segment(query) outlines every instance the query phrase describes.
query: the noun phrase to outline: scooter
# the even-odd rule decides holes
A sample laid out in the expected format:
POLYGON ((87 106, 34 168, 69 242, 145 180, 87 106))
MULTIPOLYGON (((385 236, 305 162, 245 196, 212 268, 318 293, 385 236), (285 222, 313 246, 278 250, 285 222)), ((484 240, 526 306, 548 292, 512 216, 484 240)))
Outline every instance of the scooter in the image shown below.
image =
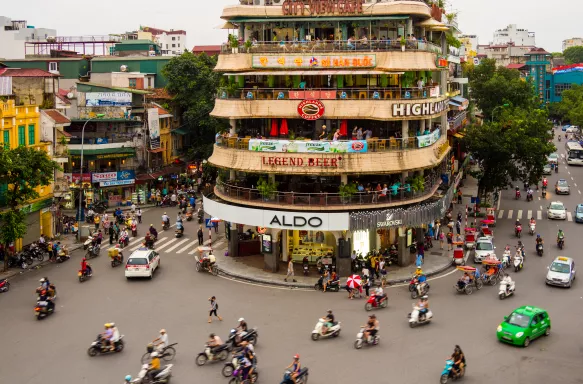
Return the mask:
POLYGON ((302 267, 304 276, 307 276, 309 273, 309 264, 308 257, 304 257, 302 263, 302 267))
POLYGON ((517 189, 515 195, 515 199, 517 200, 521 198, 521 194, 520 190, 517 189))
POLYGON ((502 265, 505 269, 509 267, 511 263, 511 255, 509 247, 507 246, 503 254, 502 259, 502 265))
POLYGON ((313 331, 311 335, 312 340, 317 341, 320 337, 325 338, 331 337, 335 337, 339 336, 341 329, 341 323, 337 322, 333 323, 332 327, 328 328, 325 334, 322 333, 323 324, 327 321, 323 318, 320 318, 313 331))
POLYGON ((93 241, 93 236, 91 235, 90 234, 85 242, 84 242, 83 246, 83 250, 87 250, 92 243, 93 241))
POLYGON ((559 172, 558 164, 556 164, 554 168, 556 169, 554 169, 556 174, 557 173, 559 172))
POLYGON ((78 273, 78 278, 81 283, 91 278, 92 274, 88 274, 86 269, 85 271, 79 270, 78 273))
POLYGON ((214 353, 211 353, 211 346, 205 345, 204 352, 199 353, 195 361, 198 366, 203 366, 208 362, 225 361, 228 357, 228 344, 223 344, 223 345, 216 347, 214 353))
POLYGON ((35 307, 35 315, 38 321, 54 313, 54 307, 49 309, 49 302, 47 301, 38 301, 35 307))
MULTIPOLYGON (((59 252, 56 259, 57 263, 61 263, 70 259, 70 255, 69 255, 68 251, 65 246, 59 251, 59 252)), ((97 247, 99 247, 98 245, 97 247)))
POLYGON ((123 236, 125 237, 120 237, 119 241, 118 242, 121 248, 125 248, 124 247, 129 245, 129 237, 127 236, 123 236))
POLYGON ((517 225, 516 227, 515 225, 515 236, 519 238, 521 237, 522 227, 521 225, 517 225))
POLYGON ((543 245, 544 244, 540 243, 536 245, 536 247, 537 255, 542 257, 543 255, 544 250, 543 245))
POLYGON ((0 293, 6 292, 9 291, 10 285, 10 284, 7 279, 1 279, 0 282, 0 293))
POLYGON ((237 340, 237 329, 231 329, 229 336, 226 342, 228 346, 228 351, 231 352, 236 349, 240 347, 240 342, 245 341, 254 346, 257 344, 258 334, 257 326, 242 334, 238 343, 237 340))
POLYGON ((413 308, 412 312, 408 314, 409 324, 412 329, 418 325, 426 324, 430 322, 432 318, 432 314, 431 310, 428 310, 423 317, 420 318, 420 308, 414 304, 413 303, 413 308))
POLYGON ((513 265, 514 263, 514 267, 515 271, 516 272, 520 271, 523 267, 523 257, 521 256, 516 256, 515 254, 513 265))
POLYGON ((529 227, 529 233, 532 237, 535 233, 536 225, 534 224, 530 224, 529 227))
POLYGON ((91 246, 88 250, 86 255, 86 259, 89 259, 94 258, 100 255, 100 245, 98 244, 94 245, 96 246, 91 246))
POLYGON ((446 384, 451 377, 452 380, 456 380, 459 379, 463 377, 465 373, 465 367, 461 368, 458 374, 456 374, 453 370, 454 361, 450 359, 448 359, 447 361, 446 359, 446 364, 441 374, 440 381, 441 384, 446 384))
POLYGON ((135 379, 130 382, 133 384, 165 384, 169 383, 172 375, 172 370, 173 364, 169 364, 165 366, 163 370, 154 377, 154 381, 151 381, 146 377, 149 369, 149 364, 143 364, 141 370, 138 375, 135 379))
POLYGON ((365 309, 366 311, 370 311, 375 308, 386 308, 388 304, 388 298, 387 294, 383 294, 377 301, 377 295, 375 294, 371 294, 366 304, 365 305, 365 309))
POLYGON ((163 220, 162 225, 162 230, 166 230, 170 228, 170 225, 169 221, 164 222, 163 220))
POLYGON ((357 338, 354 344, 355 349, 361 349, 364 345, 368 345, 373 346, 378 344, 380 340, 380 336, 379 336, 377 331, 377 334, 373 337, 369 336, 369 337, 365 339, 364 333, 366 328, 362 327, 357 335, 357 338))
POLYGON ((185 217, 187 221, 191 221, 193 217, 192 212, 186 212, 185 217))
POLYGON ((527 193, 526 200, 528 202, 532 201, 533 199, 533 194, 531 193, 527 193))
POLYGON ((176 224, 175 237, 176 238, 180 238, 182 237, 184 232, 184 228, 181 222, 179 222, 176 224))
POLYGON ((118 341, 114 343, 114 348, 115 349, 111 350, 108 343, 105 343, 101 334, 99 334, 96 340, 92 342, 87 352, 89 356, 94 357, 99 354, 105 354, 121 352, 124 348, 123 335, 121 335, 118 341))
POLYGON ((137 230, 137 226, 136 224, 132 224, 131 227, 132 235, 133 237, 137 237, 138 235, 137 230))
MULTIPOLYGON (((338 282, 340 281, 336 280, 334 281, 330 281, 326 286, 326 291, 338 292, 340 287, 338 282)), ((317 290, 322 291, 323 289, 323 276, 321 276, 318 281, 314 286, 314 289, 317 290)))
POLYGON ((543 186, 542 189, 542 198, 546 198, 547 191, 547 187, 543 186))
POLYGON ((511 280, 507 280, 506 276, 500 283, 499 290, 499 296, 500 300, 502 300, 514 294, 515 288, 515 282, 511 280))
POLYGON ((415 299, 428 293, 430 288, 429 284, 426 281, 425 283, 417 284, 416 283, 415 287, 416 288, 411 291, 411 299, 415 299))
POLYGON ((564 246, 564 238, 559 238, 561 239, 558 239, 557 243, 558 247, 562 250, 564 246))
MULTIPOLYGON (((308 371, 309 371, 307 367, 303 367, 300 371, 296 377, 296 379, 295 384, 306 384, 308 381, 308 371)), ((291 377, 292 371, 287 369, 284 373, 283 380, 280 384, 294 384, 294 382, 291 377)))

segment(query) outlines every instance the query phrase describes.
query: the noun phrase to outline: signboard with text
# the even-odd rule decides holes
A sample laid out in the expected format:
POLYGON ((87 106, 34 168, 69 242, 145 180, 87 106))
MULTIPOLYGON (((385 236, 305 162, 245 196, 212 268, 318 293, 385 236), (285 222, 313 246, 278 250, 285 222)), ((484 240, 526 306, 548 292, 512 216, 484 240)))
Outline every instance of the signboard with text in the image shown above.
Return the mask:
POLYGON ((303 0, 284 0, 282 4, 282 12, 284 16, 310 16, 330 14, 350 15, 348 14, 363 14, 363 6, 364 0, 312 0, 306 4, 303 0))
POLYGON ((313 55, 303 54, 297 55, 252 55, 252 68, 259 69, 332 69, 376 68, 376 55, 357 54, 349 55, 313 55))
POLYGON ((126 171, 111 172, 95 173, 92 174, 92 183, 100 183, 100 186, 103 187, 123 185, 131 185, 135 183, 135 170, 130 170, 126 171))
POLYGON ((428 102, 416 103, 396 103, 392 105, 392 113, 393 117, 425 116, 437 114, 444 111, 448 108, 449 104, 449 100, 443 100, 441 101, 428 102))
POLYGON ((418 145, 420 148, 427 147, 433 144, 440 138, 441 134, 440 129, 435 129, 433 132, 427 135, 418 136, 416 137, 418 141, 418 145))
POLYGON ((158 149, 161 147, 160 134, 160 126, 158 110, 157 108, 150 108, 147 110, 148 118, 148 123, 150 142, 150 149, 158 149))
POLYGON ((368 149, 367 142, 364 140, 342 141, 300 141, 278 140, 268 140, 250 139, 248 150, 259 152, 294 153, 365 153, 368 149))
POLYGON ((317 100, 304 100, 298 104, 297 109, 298 114, 305 120, 318 120, 324 115, 325 109, 324 105, 321 101, 317 100))
POLYGON ((132 94, 124 92, 89 92, 85 94, 86 104, 87 107, 105 106, 132 106, 132 94))

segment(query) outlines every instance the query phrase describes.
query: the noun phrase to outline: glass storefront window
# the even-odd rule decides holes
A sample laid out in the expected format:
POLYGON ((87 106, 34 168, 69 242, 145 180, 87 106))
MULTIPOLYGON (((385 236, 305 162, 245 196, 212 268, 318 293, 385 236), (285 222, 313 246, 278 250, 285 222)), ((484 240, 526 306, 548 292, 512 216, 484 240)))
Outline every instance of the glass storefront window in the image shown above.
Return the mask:
POLYGON ((354 249, 357 253, 357 254, 361 253, 363 255, 367 255, 370 250, 370 243, 369 230, 361 230, 359 231, 354 231, 353 236, 353 245, 354 249))

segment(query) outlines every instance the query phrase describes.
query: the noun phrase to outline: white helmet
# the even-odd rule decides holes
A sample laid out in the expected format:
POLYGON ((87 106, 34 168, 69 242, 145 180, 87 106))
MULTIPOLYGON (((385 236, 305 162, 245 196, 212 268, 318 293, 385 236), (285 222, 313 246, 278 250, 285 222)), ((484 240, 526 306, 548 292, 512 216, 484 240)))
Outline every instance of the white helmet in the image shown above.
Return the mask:
POLYGON ((153 352, 149 355, 153 358, 158 357, 158 352, 153 352))
POLYGON ((239 318, 238 322, 241 322, 245 320, 244 318, 239 318))
POLYGON ((45 278, 41 278, 39 281, 40 283, 41 281, 41 283, 46 281, 45 278))

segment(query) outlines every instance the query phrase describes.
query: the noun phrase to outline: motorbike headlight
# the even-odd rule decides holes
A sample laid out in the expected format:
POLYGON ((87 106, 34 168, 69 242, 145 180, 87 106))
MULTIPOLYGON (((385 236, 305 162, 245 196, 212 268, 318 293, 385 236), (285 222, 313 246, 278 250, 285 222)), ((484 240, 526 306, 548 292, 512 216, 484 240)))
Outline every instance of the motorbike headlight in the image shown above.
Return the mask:
POLYGON ((502 331, 502 327, 500 324, 497 328, 497 332, 501 332, 502 331))
POLYGON ((518 338, 522 337, 524 334, 523 332, 518 332, 515 336, 518 338))

